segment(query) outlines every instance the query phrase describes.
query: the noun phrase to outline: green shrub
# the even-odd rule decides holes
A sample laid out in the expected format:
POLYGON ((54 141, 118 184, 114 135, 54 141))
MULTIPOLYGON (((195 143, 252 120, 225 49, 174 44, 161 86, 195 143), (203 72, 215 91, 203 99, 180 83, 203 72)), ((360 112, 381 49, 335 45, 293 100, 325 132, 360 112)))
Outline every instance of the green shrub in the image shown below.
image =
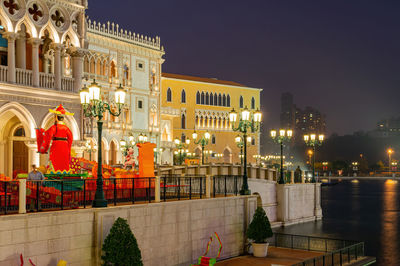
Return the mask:
POLYGON ((115 222, 112 227, 109 234, 106 238, 102 247, 103 255, 102 254, 103 265, 108 266, 108 265, 121 266, 141 266, 143 265, 140 251, 138 246, 137 241, 132 232, 126 220, 119 217, 115 222))
POLYGON ((270 223, 266 214, 263 208, 262 207, 258 207, 255 212, 253 219, 248 228, 247 233, 247 237, 252 240, 256 243, 265 243, 266 239, 271 237, 274 235, 273 234, 270 223))

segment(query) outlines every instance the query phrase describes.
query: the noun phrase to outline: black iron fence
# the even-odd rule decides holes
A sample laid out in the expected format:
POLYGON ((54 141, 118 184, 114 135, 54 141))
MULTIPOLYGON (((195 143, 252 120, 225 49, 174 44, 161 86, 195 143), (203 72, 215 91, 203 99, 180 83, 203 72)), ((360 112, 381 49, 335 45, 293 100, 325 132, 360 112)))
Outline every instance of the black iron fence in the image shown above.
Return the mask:
MULTIPOLYGON (((49 178, 42 181, 26 180, 26 211, 58 210, 80 208, 84 208, 91 206, 96 192, 96 179, 64 179, 62 180, 49 178)), ((156 182, 156 177, 141 177, 139 178, 107 178, 103 179, 103 187, 105 198, 110 205, 124 204, 133 204, 137 202, 151 202, 155 200, 156 182)), ((201 199, 206 197, 206 176, 202 175, 166 175, 160 177, 160 201, 191 199, 201 199)), ((238 195, 242 185, 243 176, 229 175, 218 175, 209 177, 210 194, 213 197, 238 195)), ((19 181, 0 181, 0 214, 15 213, 19 210, 19 181)))
POLYGON ((0 214, 5 214, 9 213, 18 212, 19 200, 19 182, 17 181, 0 181, 0 214))
POLYGON ((219 196, 238 195, 242 185, 243 180, 243 176, 241 175, 216 175, 212 177, 212 193, 213 197, 219 196))
POLYGON ((296 266, 306 266, 310 265, 317 266, 331 266, 342 265, 347 263, 354 262, 365 256, 364 251, 364 243, 362 242, 353 241, 319 237, 274 233, 274 235, 269 242, 276 247, 280 247, 312 251, 321 252, 326 253, 323 255, 315 257, 296 264, 296 266))
POLYGON ((201 175, 165 175, 160 177, 160 197, 162 201, 174 199, 180 200, 183 199, 188 199, 201 198, 205 197, 206 189, 206 177, 201 175))
MULTIPOLYGON (((72 179, 70 180, 56 180, 34 181, 27 181, 27 211, 31 211, 67 209, 91 206, 93 200, 96 192, 96 179, 72 179)), ((117 205, 119 203, 149 202, 154 201, 155 187, 155 177, 148 178, 111 178, 103 180, 103 189, 105 198, 109 204, 117 205)))

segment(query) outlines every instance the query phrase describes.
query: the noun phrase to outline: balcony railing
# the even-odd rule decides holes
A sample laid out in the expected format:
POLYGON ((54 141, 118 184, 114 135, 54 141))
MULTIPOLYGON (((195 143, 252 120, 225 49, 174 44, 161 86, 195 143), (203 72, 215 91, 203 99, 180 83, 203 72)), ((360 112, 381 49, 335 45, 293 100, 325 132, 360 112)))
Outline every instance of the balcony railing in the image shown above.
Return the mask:
MULTIPOLYGON (((33 74, 32 70, 16 68, 16 74, 15 78, 16 84, 27 86, 33 86, 33 74)), ((55 78, 54 74, 49 74, 41 72, 39 74, 39 87, 49 89, 55 89, 55 78)), ((61 91, 74 92, 74 78, 70 77, 63 77, 61 80, 61 91)), ((8 82, 8 67, 6 66, 0 65, 0 82, 8 82)))

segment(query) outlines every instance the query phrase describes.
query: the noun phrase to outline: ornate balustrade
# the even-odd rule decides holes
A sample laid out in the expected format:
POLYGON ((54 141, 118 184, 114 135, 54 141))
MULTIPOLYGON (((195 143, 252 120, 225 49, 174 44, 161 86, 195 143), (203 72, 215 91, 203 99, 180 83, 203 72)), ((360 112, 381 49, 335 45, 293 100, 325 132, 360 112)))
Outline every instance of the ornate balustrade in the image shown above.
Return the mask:
POLYGON ((8 67, 6 66, 0 65, 0 82, 6 82, 7 80, 8 71, 8 67))
POLYGON ((16 83, 19 84, 27 86, 32 86, 32 72, 31 70, 16 68, 16 83))
POLYGON ((44 88, 48 88, 51 89, 55 87, 55 79, 53 74, 41 73, 43 72, 39 73, 39 81, 40 87, 44 88))

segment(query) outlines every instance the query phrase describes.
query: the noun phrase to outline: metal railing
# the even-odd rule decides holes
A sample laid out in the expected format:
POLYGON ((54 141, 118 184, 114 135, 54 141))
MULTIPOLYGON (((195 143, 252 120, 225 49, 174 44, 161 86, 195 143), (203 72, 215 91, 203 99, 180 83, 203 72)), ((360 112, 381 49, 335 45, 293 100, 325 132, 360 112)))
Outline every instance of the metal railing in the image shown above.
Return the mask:
MULTIPOLYGON (((96 192, 96 179, 73 179, 69 180, 56 180, 34 181, 27 181, 26 185, 27 189, 26 207, 28 211, 52 210, 67 209, 91 206, 93 200, 96 192)), ((105 198, 109 204, 117 205, 119 203, 126 203, 133 204, 136 202, 150 202, 154 201, 155 185, 155 177, 147 178, 111 178, 103 180, 103 189, 105 198)), ((18 210, 18 204, 16 209, 18 210)))
POLYGON ((226 196, 231 195, 238 195, 239 192, 241 188, 243 180, 243 176, 241 175, 216 175, 211 178, 213 178, 212 183, 212 193, 213 197, 220 195, 226 196))
POLYGON ((329 266, 342 265, 346 263, 354 262, 365 256, 364 249, 364 243, 361 242, 320 237, 274 233, 274 235, 269 242, 276 247, 280 247, 320 252, 324 252, 326 254, 309 259, 293 265, 298 266, 310 265, 317 266, 329 266))
POLYGON ((204 197, 206 192, 206 177, 201 175, 165 175, 160 177, 160 197, 162 201, 173 199, 181 200, 182 199, 193 199, 195 198, 200 199, 204 197))
POLYGON ((17 181, 0 181, 0 214, 5 214, 10 213, 17 212, 19 207, 19 182, 17 181))

